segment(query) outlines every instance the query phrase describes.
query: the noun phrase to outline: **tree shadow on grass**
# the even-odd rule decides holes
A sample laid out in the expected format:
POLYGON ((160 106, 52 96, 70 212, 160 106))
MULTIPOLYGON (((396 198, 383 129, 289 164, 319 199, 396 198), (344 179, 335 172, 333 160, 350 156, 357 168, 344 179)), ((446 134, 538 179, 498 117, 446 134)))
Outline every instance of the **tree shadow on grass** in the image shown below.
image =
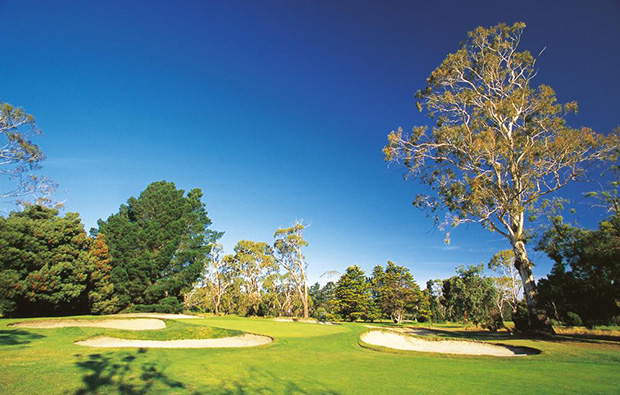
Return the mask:
POLYGON ((155 391, 163 393, 186 389, 184 384, 167 376, 164 370, 152 362, 145 359, 146 349, 139 349, 139 351, 103 354, 77 355, 79 359, 75 364, 84 371, 82 379, 83 386, 74 393, 77 395, 107 393, 116 393, 127 395, 147 394, 155 391))
POLYGON ((232 380, 227 385, 232 385, 233 389, 222 390, 222 394, 232 395, 251 394, 274 394, 297 395, 323 394, 332 395, 337 395, 340 393, 330 389, 314 380, 295 381, 284 379, 271 372, 254 367, 248 369, 249 374, 243 382, 232 380), (264 382, 266 378, 269 385, 256 386, 256 383, 264 382))
MULTIPOLYGON (((78 360, 75 365, 83 370, 82 387, 75 391, 75 395, 116 393, 124 395, 132 395, 156 393, 175 393, 231 395, 254 394, 283 394, 290 395, 323 394, 336 395, 339 393, 331 390, 311 379, 299 381, 285 379, 270 372, 253 367, 249 367, 247 374, 242 380, 229 379, 223 378, 219 385, 194 390, 187 385, 168 376, 163 368, 150 361, 146 357, 147 349, 140 349, 132 352, 112 352, 104 354, 77 354, 78 360)), ((200 387, 200 383, 195 383, 196 387, 200 387)))
POLYGON ((20 345, 27 344, 34 340, 40 339, 45 337, 44 335, 33 333, 28 331, 20 330, 0 330, 0 346, 5 346, 20 345))

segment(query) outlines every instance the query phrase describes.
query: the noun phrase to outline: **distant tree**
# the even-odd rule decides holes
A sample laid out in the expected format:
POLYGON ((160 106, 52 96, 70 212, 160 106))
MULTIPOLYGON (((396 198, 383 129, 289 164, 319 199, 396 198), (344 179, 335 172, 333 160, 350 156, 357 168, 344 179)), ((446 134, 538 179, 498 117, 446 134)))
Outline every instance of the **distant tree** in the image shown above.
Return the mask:
POLYGON ((303 318, 309 318, 309 299, 307 279, 307 264, 301 249, 309 244, 303 238, 303 230, 307 227, 298 221, 296 224, 289 228, 278 229, 274 235, 275 239, 274 246, 276 260, 280 267, 288 273, 294 284, 302 304, 303 314, 303 318))
POLYGON ((326 319, 328 314, 332 314, 333 306, 332 301, 334 297, 336 285, 333 281, 328 281, 323 287, 318 283, 316 283, 310 287, 309 294, 313 304, 313 316, 320 319, 326 319))
POLYGON ((348 267, 346 271, 337 282, 332 303, 342 318, 354 321, 361 318, 363 319, 372 316, 374 306, 373 305, 371 285, 364 273, 358 266, 354 266, 348 267))
POLYGON ((146 311, 178 311, 182 308, 183 296, 196 282, 204 269, 204 261, 215 241, 222 234, 207 229, 211 223, 201 199, 203 193, 198 189, 194 189, 186 194, 171 182, 161 181, 150 184, 137 198, 131 197, 126 204, 121 206, 119 212, 110 216, 106 221, 100 219, 98 233, 105 235, 110 250, 113 280, 116 292, 123 306, 146 311))
POLYGON ((274 279, 274 284, 275 300, 277 307, 277 311, 278 315, 283 315, 289 317, 295 316, 296 310, 296 306, 300 304, 299 292, 289 272, 284 273, 279 273, 274 279))
POLYGON ((276 269, 263 280, 263 295, 260 310, 267 316, 278 316, 282 315, 282 309, 280 289, 280 285, 282 281, 282 276, 276 269))
POLYGON ((564 114, 577 111, 576 103, 558 104, 553 88, 545 85, 533 86, 533 80, 536 75, 536 58, 526 51, 517 52, 525 23, 515 23, 512 27, 502 24, 489 28, 480 27, 469 33, 469 39, 454 53, 447 56, 440 66, 431 73, 426 89, 417 93, 418 109, 426 108, 435 125, 430 133, 426 126, 415 127, 409 136, 400 129, 389 134, 389 144, 383 149, 387 160, 403 163, 409 174, 430 187, 430 193, 418 195, 414 202, 419 207, 426 207, 438 221, 441 212, 447 211, 453 214, 448 222, 455 226, 467 222, 478 222, 491 231, 499 233, 509 241, 515 254, 514 264, 522 279, 533 329, 552 331, 549 321, 537 305, 537 291, 525 245, 528 238, 528 214, 544 210, 544 197, 554 193, 573 180, 585 177, 590 164, 602 160, 614 159, 617 155, 618 132, 605 136, 586 128, 575 129, 566 125, 564 114))
POLYGON ((327 308, 330 302, 333 298, 336 285, 334 282, 330 281, 325 284, 322 288, 318 282, 311 286, 309 292, 314 304, 315 308, 322 307, 327 308))
POLYGON ((28 316, 113 313, 119 310, 117 300, 113 295, 113 286, 110 281, 110 265, 104 238, 100 236, 95 239, 88 238, 77 213, 68 213, 63 217, 58 216, 58 210, 35 205, 27 207, 23 212, 13 212, 6 218, 0 217, 0 287, 0 309, 5 316, 28 316))
POLYGON ((376 304, 383 315, 390 318, 396 323, 402 322, 406 315, 415 315, 419 310, 419 304, 421 297, 421 292, 419 287, 415 281, 408 268, 396 265, 389 260, 387 266, 384 271, 382 266, 378 265, 373 270, 371 281, 373 291, 376 297, 376 304))
POLYGON ((488 264, 488 268, 496 272, 502 276, 494 278, 498 292, 497 303, 502 319, 504 319, 504 310, 506 305, 508 305, 512 314, 516 312, 518 304, 523 293, 522 282, 520 281, 519 274, 514 265, 514 252, 511 250, 503 250, 494 255, 488 264))
MULTIPOLYGON (((497 292, 493 279, 484 276, 483 265, 479 265, 466 268, 462 266, 457 269, 457 275, 443 281, 442 295, 446 310, 447 318, 453 321, 468 322, 472 322, 477 325, 490 323, 496 319, 495 315, 499 316, 499 312, 495 311, 497 292)), ((492 327, 496 330, 496 324, 492 327)))
POLYGON ((14 183, 14 187, 7 190, 0 190, 0 198, 16 198, 30 195, 35 198, 35 204, 44 205, 52 205, 50 194, 55 190, 56 184, 47 178, 36 175, 32 173, 41 168, 41 163, 45 158, 39 146, 32 142, 31 138, 42 134, 35 121, 34 117, 28 114, 21 108, 15 107, 7 103, 0 101, 0 175, 5 176, 14 183))
POLYGON ((212 248, 208 258, 207 257, 205 272, 202 283, 208 290, 207 294, 210 295, 214 313, 219 316, 222 299, 229 287, 233 284, 235 267, 232 256, 222 256, 222 246, 216 243, 212 248))
POLYGON ((265 279, 277 270, 277 266, 274 259, 272 248, 266 243, 243 240, 238 242, 234 249, 235 253, 234 256, 228 256, 223 259, 230 261, 229 264, 240 278, 247 297, 247 301, 249 309, 247 314, 256 315, 259 313, 259 307, 261 303, 265 279))
POLYGON ((446 310, 445 303, 443 303, 443 294, 442 290, 443 284, 442 280, 437 279, 435 280, 428 280, 426 284, 426 289, 424 290, 425 298, 428 302, 430 312, 430 316, 432 320, 437 322, 441 322, 446 320, 446 310))

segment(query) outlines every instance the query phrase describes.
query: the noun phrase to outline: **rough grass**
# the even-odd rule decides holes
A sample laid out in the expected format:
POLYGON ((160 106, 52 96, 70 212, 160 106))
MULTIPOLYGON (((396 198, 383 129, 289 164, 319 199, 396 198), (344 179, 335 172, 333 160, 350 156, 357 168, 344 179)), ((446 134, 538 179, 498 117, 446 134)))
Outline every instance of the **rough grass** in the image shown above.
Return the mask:
POLYGON ((322 394, 477 393, 620 393, 620 343, 616 341, 557 336, 553 338, 529 339, 502 333, 491 334, 483 332, 460 331, 458 327, 443 328, 437 336, 472 339, 540 349, 542 354, 518 358, 504 358, 485 356, 463 356, 408 352, 389 353, 360 347, 359 335, 369 328, 357 323, 329 326, 232 317, 215 317, 181 321, 166 321, 170 326, 163 330, 125 333, 121 336, 138 336, 150 339, 159 336, 170 339, 190 333, 217 334, 245 332, 267 335, 276 339, 272 346, 254 349, 94 349, 74 345, 73 341, 97 335, 119 336, 120 331, 94 328, 25 329, 6 327, 12 320, 0 319, 0 393, 13 394, 138 394, 142 393, 181 394, 242 394, 249 393, 272 394, 322 394))
POLYGON ((613 326, 609 326, 605 327, 596 327, 591 329, 584 327, 554 327, 555 331, 560 334, 575 335, 580 335, 603 336, 611 336, 620 338, 620 328, 613 326))

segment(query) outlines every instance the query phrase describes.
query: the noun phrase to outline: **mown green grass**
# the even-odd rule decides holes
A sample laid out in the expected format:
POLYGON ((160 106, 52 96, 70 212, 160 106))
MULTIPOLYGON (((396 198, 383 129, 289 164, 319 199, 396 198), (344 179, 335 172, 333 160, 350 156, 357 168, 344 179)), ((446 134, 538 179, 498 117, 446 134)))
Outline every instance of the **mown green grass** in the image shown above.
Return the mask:
POLYGON ((448 355, 408 352, 388 353, 360 347, 359 335, 369 329, 361 324, 324 325, 231 317, 215 317, 167 322, 169 328, 155 331, 133 332, 91 328, 28 329, 6 326, 14 320, 0 320, 0 394, 71 394, 112 393, 131 394, 150 393, 175 394, 194 393, 237 394, 253 393, 270 394, 321 394, 476 393, 620 393, 620 347, 617 342, 561 337, 550 339, 527 339, 505 334, 453 333, 444 336, 470 336, 478 340, 533 347, 542 350, 542 354, 525 357, 511 358, 448 355), (95 349, 72 344, 77 340, 104 334, 110 336, 138 336, 142 339, 169 339, 198 334, 221 337, 239 331, 268 335, 276 340, 272 345, 253 349, 95 349))
POLYGON ((239 330, 225 329, 209 326, 192 324, 190 320, 181 321, 173 320, 166 320, 166 328, 157 330, 132 331, 112 329, 105 329, 101 330, 101 335, 118 338, 142 340, 167 340, 190 339, 198 339, 219 338, 242 335, 244 332, 239 330))

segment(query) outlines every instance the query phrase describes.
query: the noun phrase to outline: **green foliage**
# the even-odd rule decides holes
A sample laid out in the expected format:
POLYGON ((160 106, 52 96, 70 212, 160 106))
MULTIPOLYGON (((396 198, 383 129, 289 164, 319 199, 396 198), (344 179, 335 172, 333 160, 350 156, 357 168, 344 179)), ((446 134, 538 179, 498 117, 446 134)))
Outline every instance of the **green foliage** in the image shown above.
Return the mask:
POLYGON ((581 326, 583 323, 581 317, 577 314, 573 312, 567 312, 566 317, 565 324, 569 326, 581 326))
POLYGON ((267 290, 266 283, 272 280, 270 277, 275 275, 278 267, 273 256, 273 252, 271 248, 267 243, 244 240, 238 242, 234 249, 235 255, 224 259, 228 259, 233 272, 241 279, 246 297, 247 310, 246 314, 251 315, 256 315, 260 314, 260 306, 263 301, 263 297, 267 290))
POLYGON ((41 163, 45 158, 39 147, 31 141, 32 138, 41 134, 32 115, 27 114, 22 108, 15 107, 7 103, 0 101, 0 159, 0 176, 6 176, 14 185, 13 189, 5 190, 0 190, 0 198, 13 198, 28 195, 36 195, 35 203, 41 205, 51 205, 50 195, 55 189, 56 185, 49 179, 35 175, 33 172, 40 169, 41 163))
POLYGON ((344 319, 352 321, 359 319, 375 319, 376 314, 373 303, 371 290, 371 286, 363 271, 358 266, 354 265, 349 267, 337 282, 332 303, 340 316, 344 319))
POLYGON ((447 318, 445 303, 443 303, 444 299, 443 294, 443 281, 438 279, 434 280, 428 280, 424 291, 422 300, 425 304, 425 307, 428 311, 429 319, 435 322, 444 322, 447 318))
POLYGON ((539 289, 541 300, 547 311, 560 321, 567 322, 569 312, 577 313, 587 325, 605 324, 620 313, 620 217, 614 215, 600 223, 598 229, 590 230, 555 221, 553 227, 544 233, 537 248, 546 253, 555 263, 550 274, 539 282, 539 289))
POLYGON ((532 329, 532 325, 530 321, 530 317, 527 305, 523 300, 517 306, 516 310, 513 314, 512 318, 516 331, 521 332, 528 332, 532 329))
POLYGON ((407 316, 413 318, 417 318, 421 296, 421 292, 418 286, 408 268, 397 265, 390 261, 388 261, 387 267, 383 270, 382 266, 376 266, 373 270, 373 275, 371 281, 373 292, 376 298, 376 305, 383 316, 392 319, 395 323, 399 323, 407 316))
POLYGON ((425 108, 434 125, 430 128, 425 125, 414 127, 409 135, 399 128, 389 134, 387 146, 383 150, 386 160, 404 165, 407 175, 427 185, 428 190, 415 198, 414 205, 429 210, 429 214, 438 222, 447 211, 450 215, 443 225, 452 226, 472 222, 479 223, 490 231, 499 233, 509 241, 515 253, 515 265, 520 271, 531 315, 549 329, 545 315, 538 310, 536 288, 525 246, 528 238, 528 214, 544 211, 544 197, 559 190, 575 179, 587 177, 590 165, 598 161, 617 160, 620 134, 617 130, 607 135, 598 134, 588 128, 574 128, 567 125, 565 115, 577 111, 576 103, 559 104, 553 89, 546 85, 534 85, 537 70, 535 57, 527 51, 520 52, 518 47, 526 24, 517 22, 511 26, 502 23, 489 28, 479 27, 472 31, 456 52, 449 54, 428 78, 426 88, 417 93, 420 111, 425 108))
POLYGON ((302 304, 302 316, 307 319, 309 317, 310 301, 308 290, 307 273, 307 264, 302 249, 308 245, 307 241, 303 237, 303 232, 307 226, 297 221, 292 227, 279 229, 274 233, 274 251, 276 255, 276 260, 281 268, 285 270, 296 289, 299 299, 302 304))
POLYGON ((113 295, 113 286, 110 280, 110 269, 107 248, 103 236, 92 239, 88 237, 77 214, 69 213, 62 217, 58 216, 57 210, 39 206, 29 206, 22 212, 13 212, 6 218, 0 218, 0 300, 0 307, 4 315, 32 316, 37 315, 63 315, 79 313, 112 313, 118 311, 118 301, 113 295))
POLYGON ((161 305, 163 309, 177 310, 183 299, 183 293, 188 291, 199 277, 203 269, 205 260, 214 242, 221 234, 207 229, 211 223, 201 199, 203 193, 198 189, 193 189, 185 195, 183 190, 177 190, 174 183, 163 181, 150 184, 137 198, 131 197, 126 204, 121 206, 118 213, 110 216, 106 221, 100 220, 98 232, 105 235, 111 253, 112 277, 115 288, 123 307, 134 307, 145 310, 156 309, 153 305, 161 305), (177 298, 178 304, 173 303, 168 298, 177 298), (167 303, 161 304, 165 298, 167 303))
POLYGON ((334 298, 336 286, 332 281, 328 281, 322 288, 319 283, 316 283, 309 288, 309 295, 313 305, 313 310, 312 316, 323 321, 328 314, 333 314, 333 305, 331 302, 334 298))
POLYGON ((467 268, 461 267, 457 268, 457 275, 443 281, 442 288, 442 302, 446 309, 446 318, 451 321, 468 322, 472 322, 476 324, 488 323, 497 319, 493 316, 498 313, 495 302, 497 296, 497 292, 493 279, 484 276, 483 265, 478 265, 467 268))

